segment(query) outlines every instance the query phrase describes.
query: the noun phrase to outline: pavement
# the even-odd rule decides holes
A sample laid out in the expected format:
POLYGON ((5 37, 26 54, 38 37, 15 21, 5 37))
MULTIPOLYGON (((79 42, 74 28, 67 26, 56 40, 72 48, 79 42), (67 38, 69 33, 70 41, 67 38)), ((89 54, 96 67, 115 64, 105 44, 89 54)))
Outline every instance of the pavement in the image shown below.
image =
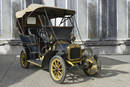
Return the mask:
POLYGON ((102 63, 102 70, 99 76, 95 77, 90 77, 86 75, 85 74, 83 71, 77 68, 72 70, 68 73, 65 81, 64 84, 58 84, 53 81, 52 80, 50 77, 49 72, 42 69, 36 66, 32 65, 31 64, 29 69, 25 69, 21 68, 18 55, 0 55, 0 87, 62 87, 60 86, 65 87, 129 87, 130 85, 130 55, 100 55, 100 56, 102 63))

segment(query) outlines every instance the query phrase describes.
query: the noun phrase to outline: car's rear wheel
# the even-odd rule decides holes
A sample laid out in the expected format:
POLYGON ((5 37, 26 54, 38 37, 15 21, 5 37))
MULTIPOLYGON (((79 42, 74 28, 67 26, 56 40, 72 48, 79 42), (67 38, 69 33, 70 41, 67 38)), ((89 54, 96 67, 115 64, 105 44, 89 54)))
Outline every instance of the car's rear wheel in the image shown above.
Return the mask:
POLYGON ((51 78, 56 82, 59 83, 63 83, 65 79, 66 75, 66 66, 65 62, 63 58, 59 56, 54 56, 50 61, 49 69, 51 78))
POLYGON ((23 50, 22 49, 20 56, 20 63, 23 68, 28 68, 30 64, 31 63, 27 62, 27 55, 25 51, 23 50))

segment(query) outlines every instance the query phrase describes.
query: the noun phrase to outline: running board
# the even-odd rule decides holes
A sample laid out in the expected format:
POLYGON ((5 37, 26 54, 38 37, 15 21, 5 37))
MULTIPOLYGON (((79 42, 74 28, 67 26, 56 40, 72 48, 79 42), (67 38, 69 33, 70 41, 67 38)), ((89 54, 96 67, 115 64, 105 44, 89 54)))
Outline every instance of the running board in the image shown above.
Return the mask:
POLYGON ((42 67, 42 65, 33 61, 29 60, 26 61, 28 62, 35 65, 39 67, 42 67))

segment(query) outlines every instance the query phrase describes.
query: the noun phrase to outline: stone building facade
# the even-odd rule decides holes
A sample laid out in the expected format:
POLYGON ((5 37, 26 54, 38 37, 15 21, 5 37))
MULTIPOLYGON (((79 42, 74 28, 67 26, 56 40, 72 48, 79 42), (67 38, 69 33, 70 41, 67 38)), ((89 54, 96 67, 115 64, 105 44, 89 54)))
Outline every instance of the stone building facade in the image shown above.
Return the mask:
MULTIPOLYGON (((72 9, 76 10, 76 18, 77 22, 81 35, 83 41, 86 42, 87 45, 93 48, 94 52, 98 54, 130 54, 130 42, 129 44, 130 36, 130 0, 0 0, 0 40, 18 40, 18 36, 16 24, 15 12, 19 10, 21 10, 25 8, 30 4, 33 3, 43 4, 51 6, 55 6, 59 7, 72 9)), ((78 38, 79 37, 77 32, 75 32, 75 34, 77 37, 78 38)), ((79 41, 79 39, 76 40, 79 41)))

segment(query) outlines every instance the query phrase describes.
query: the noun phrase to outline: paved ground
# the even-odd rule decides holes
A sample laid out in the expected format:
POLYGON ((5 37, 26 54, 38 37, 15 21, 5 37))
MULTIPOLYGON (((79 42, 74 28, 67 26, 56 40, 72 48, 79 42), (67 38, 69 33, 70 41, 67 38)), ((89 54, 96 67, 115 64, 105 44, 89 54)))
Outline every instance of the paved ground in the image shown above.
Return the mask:
POLYGON ((66 80, 64 84, 57 84, 51 80, 51 79, 48 72, 41 69, 40 68, 33 65, 31 65, 29 69, 25 69, 21 68, 19 62, 19 58, 16 57, 16 55, 10 55, 2 56, 1 54, 0 59, 0 87, 62 87, 84 87, 129 87, 130 85, 130 55, 103 55, 101 56, 102 64, 102 71, 99 77, 89 77, 84 74, 82 70, 72 70, 67 76, 66 80))

